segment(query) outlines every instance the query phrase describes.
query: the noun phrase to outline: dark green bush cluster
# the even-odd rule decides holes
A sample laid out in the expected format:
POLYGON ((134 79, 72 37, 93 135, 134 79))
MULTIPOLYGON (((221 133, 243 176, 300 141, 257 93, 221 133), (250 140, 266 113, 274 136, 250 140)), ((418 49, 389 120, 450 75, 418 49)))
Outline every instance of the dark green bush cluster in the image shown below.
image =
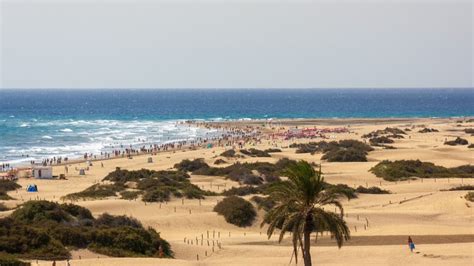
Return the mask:
POLYGON ((313 142, 301 144, 293 144, 289 147, 297 148, 296 153, 309 153, 313 154, 317 152, 324 152, 322 159, 332 162, 350 162, 367 161, 366 156, 368 152, 373 150, 373 148, 366 144, 362 142, 355 140, 342 140, 338 142, 334 141, 330 142, 323 141, 319 142, 313 142))
POLYGON ((251 199, 252 201, 256 203, 259 208, 260 209, 264 209, 262 210, 268 211, 273 208, 276 204, 277 203, 273 200, 272 200, 270 196, 263 197, 261 196, 253 196, 251 199))
POLYGON ((133 200, 137 198, 144 192, 140 191, 132 191, 127 190, 120 192, 121 198, 124 199, 129 200, 133 200))
POLYGON ((452 146, 461 145, 468 145, 468 141, 465 139, 458 137, 455 140, 447 141, 443 144, 452 146))
POLYGON ((469 201, 474 202, 474 192, 469 192, 465 195, 465 199, 469 201))
POLYGON ((227 222, 241 227, 250 226, 256 217, 256 213, 255 209, 251 203, 239 197, 235 196, 231 196, 224 199, 215 206, 214 211, 223 216, 227 222))
POLYGON ((227 157, 227 158, 231 158, 236 156, 236 151, 232 149, 233 150, 227 150, 220 154, 220 156, 227 157))
POLYGON ((224 160, 222 159, 218 159, 214 161, 215 166, 216 165, 224 164, 228 163, 224 160))
POLYGON ((379 146, 381 144, 385 144, 394 143, 394 140, 386 136, 382 136, 378 137, 375 137, 370 139, 369 141, 371 145, 375 146, 379 146))
POLYGON ((2 252, 0 252, 0 265, 3 266, 31 266, 31 263, 29 262, 24 262, 20 260, 19 260, 14 256, 10 254, 2 252))
MULTIPOLYGON (((182 171, 157 171, 144 169, 132 171, 117 169, 109 174, 103 179, 113 182, 113 184, 103 185, 97 184, 92 186, 81 192, 70 194, 63 197, 67 199, 92 198, 101 198, 115 196, 118 191, 123 199, 134 199, 143 193, 142 200, 146 202, 158 202, 169 201, 172 195, 179 198, 184 197, 191 199, 201 199, 206 196, 215 195, 216 193, 202 190, 197 186, 193 184, 189 181, 190 176, 186 173, 182 171), (134 182, 138 191, 130 191, 126 190, 127 186, 127 182, 134 182)), ((190 166, 187 162, 182 165, 190 166)), ((210 167, 205 164, 204 167, 210 167)))
POLYGON ((83 207, 71 204, 61 204, 45 201, 29 201, 13 212, 11 216, 0 219, 0 251, 9 253, 22 258, 54 260, 70 258, 68 247, 77 248, 88 248, 96 252, 110 256, 153 257, 172 257, 172 252, 168 243, 160 237, 159 233, 150 228, 146 229, 135 219, 124 216, 115 216, 104 214, 94 219, 89 210, 83 207))
POLYGON ((203 168, 209 167, 209 165, 203 161, 205 160, 203 159, 199 158, 201 159, 196 159, 192 161, 187 159, 184 160, 179 163, 175 164, 174 167, 175 168, 181 171, 186 172, 192 172, 197 170, 203 168))
POLYGON ((348 199, 352 199, 357 198, 356 190, 353 188, 345 184, 334 184, 326 183, 325 181, 324 186, 326 191, 336 190, 342 192, 348 199))
POLYGON ((394 135, 406 135, 406 134, 403 130, 396 128, 387 127, 385 128, 386 129, 373 131, 367 134, 362 135, 362 138, 371 138, 378 137, 382 135, 387 135, 389 134, 393 136, 394 135))
POLYGON ((318 152, 322 152, 327 142, 323 141, 319 142, 317 142, 301 143, 300 144, 294 143, 289 145, 290 148, 297 148, 296 153, 309 153, 313 154, 318 152))
POLYGON ((282 150, 277 148, 269 148, 265 150, 264 151, 264 152, 269 153, 277 153, 282 152, 282 150))
POLYGON ((193 172, 193 174, 216 176, 224 176, 234 181, 248 185, 259 185, 265 182, 271 183, 280 180, 279 176, 281 176, 286 169, 292 164, 296 164, 296 161, 284 158, 273 164, 265 162, 245 163, 240 163, 238 162, 232 165, 223 168, 213 167, 207 167, 199 169, 193 172), (254 171, 258 172, 257 176, 254 171))
POLYGON ((259 188, 261 187, 249 186, 243 186, 241 187, 234 187, 224 191, 223 193, 222 191, 222 195, 227 196, 243 196, 253 194, 263 193, 261 192, 263 191, 259 188))
POLYGON ((360 186, 356 188, 356 192, 358 193, 369 194, 390 194, 390 191, 386 190, 380 188, 375 186, 367 188, 362 186, 360 186))
POLYGON ((458 191, 462 190, 460 191, 465 190, 474 190, 474 185, 463 185, 459 186, 448 189, 448 191, 458 191))
POLYGON ((474 134, 474 128, 467 128, 463 131, 467 134, 474 134))
POLYGON ((80 192, 74 193, 69 194, 61 198, 67 200, 90 199, 99 199, 116 196, 116 193, 124 189, 122 186, 120 186, 113 184, 95 184, 91 186, 80 192))
POLYGON ((253 157, 271 157, 271 156, 268 152, 260 150, 253 148, 251 148, 247 150, 245 149, 240 150, 241 153, 248 156, 253 157))
POLYGON ((426 127, 418 131, 420 133, 428 133, 435 132, 439 132, 439 130, 432 128, 426 128, 426 127))
POLYGON ((10 210, 4 203, 0 203, 0 212, 10 210))
POLYGON ((5 180, 1 179, 0 182, 0 200, 12 200, 13 198, 8 195, 7 192, 10 191, 12 191, 21 188, 21 186, 15 182, 10 180, 5 180))
POLYGON ((422 162, 419 160, 401 160, 393 161, 383 160, 369 170, 378 177, 380 177, 388 181, 406 180, 412 177, 428 178, 435 177, 433 178, 456 177, 465 177, 470 178, 474 177, 474 166, 468 165, 463 165, 458 167, 448 168, 436 165, 430 162, 422 162))

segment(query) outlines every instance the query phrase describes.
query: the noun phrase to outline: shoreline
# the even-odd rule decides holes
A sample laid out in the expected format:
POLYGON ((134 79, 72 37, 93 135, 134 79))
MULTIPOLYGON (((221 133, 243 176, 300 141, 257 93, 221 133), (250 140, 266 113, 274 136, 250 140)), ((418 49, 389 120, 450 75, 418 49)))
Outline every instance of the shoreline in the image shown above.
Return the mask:
MULTIPOLYGON (((450 122, 459 120, 461 117, 437 118, 416 118, 398 117, 396 118, 312 118, 290 119, 262 119, 240 120, 227 120, 223 121, 205 120, 172 120, 175 122, 182 125, 217 129, 225 131, 231 129, 238 129, 252 127, 252 130, 262 130, 261 126, 265 127, 269 125, 289 128, 301 126, 345 126, 386 125, 404 123, 410 124, 428 122, 431 124, 437 124, 450 122)), ((128 157, 126 153, 125 156, 116 156, 92 158, 83 159, 82 156, 74 157, 68 157, 68 161, 57 164, 52 164, 52 166, 62 166, 87 162, 87 161, 96 162, 128 157)), ((189 145, 184 145, 181 147, 162 151, 140 152, 137 154, 130 154, 133 156, 152 155, 157 153, 182 151, 205 148, 198 145, 193 146, 189 145)), ((30 168, 31 164, 27 161, 23 163, 15 163, 11 164, 15 169, 24 170, 30 168)), ((473 122, 474 116, 462 117, 462 122, 473 122)), ((258 132, 257 137, 263 137, 269 133, 267 129, 267 132, 258 132)), ((175 144, 183 141, 176 140, 168 142, 167 144, 175 144)), ((203 142, 215 145, 216 139, 203 142)), ((51 156, 47 156, 40 159, 52 158, 51 156)), ((122 146, 126 147, 130 144, 123 144, 122 146)), ((8 160, 0 164, 7 164, 8 160)), ((164 143, 159 145, 165 145, 164 143)))

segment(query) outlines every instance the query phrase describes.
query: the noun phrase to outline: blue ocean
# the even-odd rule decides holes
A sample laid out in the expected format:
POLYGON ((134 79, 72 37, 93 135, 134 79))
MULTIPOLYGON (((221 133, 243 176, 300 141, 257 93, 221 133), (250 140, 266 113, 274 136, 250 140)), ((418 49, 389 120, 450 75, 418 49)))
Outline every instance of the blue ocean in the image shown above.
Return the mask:
POLYGON ((197 89, 163 90, 130 89, 34 90, 0 90, 0 162, 22 163, 29 160, 55 156, 79 156, 86 152, 96 153, 116 145, 145 143, 163 143, 168 141, 190 139, 220 133, 210 130, 179 125, 179 121, 192 119, 213 120, 238 119, 305 118, 377 118, 400 117, 453 117, 474 116, 474 88, 465 89, 230 89, 197 89), (29 158, 21 157, 28 154, 29 158))

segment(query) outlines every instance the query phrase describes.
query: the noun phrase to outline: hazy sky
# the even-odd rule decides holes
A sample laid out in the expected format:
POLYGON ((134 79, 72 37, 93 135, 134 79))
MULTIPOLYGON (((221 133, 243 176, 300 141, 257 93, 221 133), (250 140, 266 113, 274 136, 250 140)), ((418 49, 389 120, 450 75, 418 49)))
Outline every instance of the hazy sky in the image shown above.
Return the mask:
POLYGON ((52 88, 63 87, 86 88, 228 88, 363 87, 473 87, 473 0, 374 0, 370 1, 342 0, 313 1, 227 0, 214 1, 196 0, 121 1, 101 0, 59 0, 55 1, 29 0, 0 0, 1 33, 0 52, 0 88, 52 88))

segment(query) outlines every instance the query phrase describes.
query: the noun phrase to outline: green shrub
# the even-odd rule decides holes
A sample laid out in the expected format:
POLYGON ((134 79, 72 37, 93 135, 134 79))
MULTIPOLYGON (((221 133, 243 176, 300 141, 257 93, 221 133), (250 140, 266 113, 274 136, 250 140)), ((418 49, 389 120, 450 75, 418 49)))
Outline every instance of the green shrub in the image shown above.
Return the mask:
POLYGON ((264 152, 269 153, 277 153, 282 152, 282 150, 277 148, 269 148, 265 150, 264 151, 264 152))
POLYGON ((0 212, 5 211, 11 210, 3 203, 0 203, 0 212))
POLYGON ((99 199, 116 196, 116 193, 124 189, 123 187, 114 184, 112 185, 94 184, 88 188, 83 191, 75 193, 72 193, 62 197, 62 199, 68 200, 89 199, 99 199))
POLYGON ((367 134, 362 135, 362 138, 371 138, 378 137, 378 136, 390 134, 395 135, 406 135, 406 133, 402 130, 397 128, 393 128, 387 127, 383 130, 379 130, 373 131, 367 134))
POLYGON ((458 166, 460 167, 448 168, 442 167, 429 162, 422 162, 419 160, 403 160, 393 161, 383 160, 369 170, 378 177, 381 177, 386 180, 389 181, 405 180, 412 177, 428 178, 435 177, 441 178, 448 177, 474 177, 474 166, 468 165, 458 166))
POLYGON ((27 262, 22 262, 24 261, 19 260, 13 256, 13 255, 2 252, 0 252, 0 265, 3 266, 31 266, 31 263, 27 262))
POLYGON ((144 192, 140 191, 122 191, 121 193, 120 191, 121 199, 129 200, 133 200, 135 199, 144 192))
POLYGON ((227 157, 227 158, 231 158, 236 156, 236 151, 232 149, 233 150, 227 150, 220 154, 220 156, 227 157))
POLYGON ((470 148, 474 148, 474 144, 471 144, 467 147, 470 148))
POLYGON ((390 194, 390 191, 382 189, 378 187, 375 187, 375 186, 367 188, 362 186, 359 186, 356 190, 356 192, 366 194, 390 194))
POLYGON ((324 185, 326 191, 336 190, 342 192, 348 199, 352 199, 357 198, 357 195, 355 189, 348 186, 349 185, 343 184, 336 184, 336 185, 328 183, 325 182, 324 185))
POLYGON ((435 132, 439 132, 439 130, 432 128, 422 128, 424 129, 417 131, 420 133, 428 133, 435 132))
POLYGON ((245 200, 239 197, 235 196, 231 196, 224 199, 215 206, 214 211, 223 216, 227 222, 241 227, 250 226, 256 217, 256 213, 255 209, 252 204, 245 200))
POLYGON ((13 198, 7 194, 8 193, 4 191, 0 191, 0 200, 11 200, 15 199, 13 198))
POLYGON ((21 188, 21 185, 20 185, 15 182, 10 180, 6 180, 0 179, 0 191, 5 191, 3 192, 12 191, 21 188))
POLYGON ((329 162, 364 162, 368 161, 366 156, 367 152, 360 150, 352 148, 348 148, 350 149, 343 149, 331 150, 324 154, 321 158, 321 159, 326 160, 329 162))
POLYGON ((146 190, 143 196, 143 201, 148 202, 160 202, 169 201, 170 199, 170 190, 165 188, 156 188, 152 189, 146 190))
POLYGON ((474 128, 466 128, 464 131, 465 133, 470 134, 474 134, 474 128))
POLYGON ((227 162, 225 160, 221 159, 216 159, 218 160, 215 160, 214 164, 218 165, 222 164, 226 164, 227 162))
POLYGON ((162 249, 162 257, 169 257, 173 255, 168 242, 162 239, 154 229, 145 229, 138 220, 125 216, 115 216, 104 214, 95 219, 88 209, 72 204, 61 204, 45 201, 28 201, 8 217, 0 219, 0 251, 6 252, 22 258, 53 260, 63 260, 69 258, 70 254, 66 246, 73 248, 88 248, 99 253, 111 256, 150 257, 159 257, 162 249))
POLYGON ((376 137, 372 138, 369 140, 370 144, 374 146, 378 146, 379 144, 383 144, 394 143, 393 139, 389 138, 385 136, 379 136, 381 137, 376 137))
POLYGON ((252 194, 256 194, 261 193, 261 189, 257 187, 251 186, 243 186, 241 187, 233 187, 229 189, 222 192, 222 195, 227 196, 243 196, 252 194))
POLYGON ((265 197, 257 196, 253 196, 251 199, 252 201, 256 203, 259 209, 264 209, 262 210, 268 211, 273 208, 276 204, 276 202, 270 198, 270 196, 265 197))
POLYGON ((461 145, 468 145, 468 141, 465 139, 458 137, 455 140, 447 141, 443 144, 452 146, 461 145))
POLYGON ((465 199, 469 201, 474 202, 474 192, 469 192, 465 195, 465 199))
POLYGON ((460 191, 465 190, 474 190, 474 185, 463 185, 459 186, 448 189, 448 191, 458 191, 462 190, 460 191))
POLYGON ((250 150, 246 150, 244 149, 240 150, 241 153, 251 157, 271 157, 271 156, 268 152, 260 150, 253 148, 248 149, 250 150))
POLYGON ((201 159, 196 159, 192 161, 187 159, 184 160, 179 163, 175 164, 174 167, 175 168, 181 171, 186 172, 192 172, 202 168, 208 168, 209 166, 208 164, 204 162, 204 159, 199 158, 201 159))

